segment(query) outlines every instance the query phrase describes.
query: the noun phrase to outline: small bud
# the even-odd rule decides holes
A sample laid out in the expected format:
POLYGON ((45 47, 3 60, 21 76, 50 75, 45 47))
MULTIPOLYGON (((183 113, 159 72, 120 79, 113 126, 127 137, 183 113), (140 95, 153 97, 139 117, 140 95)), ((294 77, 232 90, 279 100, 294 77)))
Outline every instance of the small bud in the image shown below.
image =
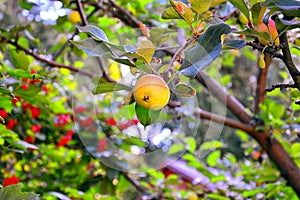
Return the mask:
POLYGON ((263 55, 263 53, 261 54, 260 55, 258 59, 258 66, 262 69, 266 68, 265 67, 264 53, 263 55))

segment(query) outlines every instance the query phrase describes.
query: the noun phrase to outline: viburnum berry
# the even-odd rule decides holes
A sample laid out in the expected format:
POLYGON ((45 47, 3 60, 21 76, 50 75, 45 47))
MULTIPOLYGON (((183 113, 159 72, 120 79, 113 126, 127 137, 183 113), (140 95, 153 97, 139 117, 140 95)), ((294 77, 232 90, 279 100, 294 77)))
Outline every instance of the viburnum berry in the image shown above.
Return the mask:
POLYGON ((107 143, 106 138, 102 138, 104 139, 99 140, 98 145, 98 150, 97 148, 98 152, 100 152, 104 151, 107 143))
POLYGON ((41 127, 43 126, 39 125, 32 125, 32 129, 31 127, 33 133, 37 133, 41 132, 41 127))
POLYGON ((22 84, 22 86, 21 86, 23 90, 27 90, 29 88, 28 84, 22 84))
POLYGON ((11 101, 12 101, 13 105, 16 105, 20 100, 21 102, 21 97, 17 96, 13 97, 11 101))
POLYGON ((2 117, 4 119, 8 117, 8 113, 3 109, 0 109, 0 117, 2 117))
POLYGON ((72 136, 71 135, 68 135, 61 137, 60 141, 57 143, 56 147, 58 148, 66 145, 72 140, 72 136))
POLYGON ((35 137, 31 136, 29 136, 25 138, 24 141, 29 143, 34 144, 35 142, 35 137))
POLYGON ((15 124, 16 126, 18 122, 16 121, 18 120, 10 119, 6 125, 6 128, 10 130, 14 128, 15 126, 15 124))
POLYGON ((105 122, 107 125, 114 126, 117 124, 115 120, 112 118, 110 118, 105 121, 105 122))
POLYGON ((4 187, 15 184, 19 183, 20 179, 18 178, 14 175, 8 178, 5 178, 3 181, 3 187, 4 187))
POLYGON ((36 107, 32 107, 31 110, 31 115, 33 119, 37 118, 40 114, 41 113, 40 109, 36 107))
POLYGON ((81 120, 80 121, 81 126, 85 126, 84 127, 92 125, 94 121, 92 117, 88 117, 88 118, 81 120))

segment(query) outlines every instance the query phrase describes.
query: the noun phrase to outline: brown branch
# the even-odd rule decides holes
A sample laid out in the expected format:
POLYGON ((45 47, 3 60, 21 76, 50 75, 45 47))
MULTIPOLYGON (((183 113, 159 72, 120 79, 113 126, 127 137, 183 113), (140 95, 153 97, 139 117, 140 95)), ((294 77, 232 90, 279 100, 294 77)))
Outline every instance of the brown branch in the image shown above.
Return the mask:
POLYGON ((137 190, 144 194, 149 194, 149 193, 146 188, 142 187, 139 183, 138 180, 135 179, 131 177, 129 173, 125 172, 122 172, 126 179, 132 183, 135 187, 136 189, 137 187, 137 190))
POLYGON ((113 0, 109 0, 109 2, 112 6, 112 7, 116 9, 117 10, 113 10, 113 8, 111 11, 113 15, 121 20, 128 25, 134 28, 138 28, 140 23, 140 20, 139 20, 135 17, 126 9, 120 6, 113 0))
POLYGON ((78 9, 78 11, 80 15, 82 22, 82 23, 85 27, 88 23, 86 16, 85 16, 81 1, 82 0, 76 0, 76 4, 78 9))
POLYGON ((287 36, 285 31, 284 33, 280 34, 280 35, 279 39, 282 46, 283 59, 282 59, 286 66, 291 76, 294 81, 296 87, 300 92, 300 73, 299 71, 295 65, 292 59, 292 57, 290 51, 287 36))
POLYGON ((206 87, 212 94, 214 96, 221 102, 226 105, 229 110, 242 122, 247 123, 251 120, 251 116, 247 111, 246 113, 246 108, 241 104, 239 100, 238 100, 233 96, 227 93, 222 86, 213 79, 204 71, 200 71, 196 76, 195 79, 206 87))
POLYGON ((268 70, 270 65, 272 61, 272 59, 268 53, 265 53, 264 56, 265 67, 263 69, 258 66, 259 67, 259 71, 257 81, 256 91, 255 106, 255 112, 257 115, 260 111, 260 109, 259 105, 264 102, 266 96, 265 87, 266 89, 267 76, 268 70))
POLYGON ((283 59, 283 55, 282 54, 277 52, 277 48, 276 50, 270 47, 265 48, 265 46, 263 46, 260 44, 252 42, 248 42, 245 44, 254 48, 252 49, 256 49, 260 51, 263 51, 271 55, 271 57, 282 59, 283 59))
POLYGON ((177 49, 177 50, 174 54, 170 62, 169 63, 168 68, 164 71, 168 72, 167 71, 171 70, 172 66, 174 62, 184 49, 186 49, 190 43, 194 41, 199 37, 192 37, 188 39, 187 40, 180 48, 177 49))
POLYGON ((224 124, 230 127, 242 130, 249 133, 251 132, 252 133, 254 132, 254 128, 253 127, 235 120, 225 117, 217 115, 218 114, 211 113, 207 111, 205 111, 201 109, 198 109, 194 112, 201 118, 202 118, 210 120, 215 122, 224 124))
POLYGON ((5 42, 10 44, 16 47, 17 49, 22 51, 28 55, 32 56, 34 58, 39 61, 46 63, 49 66, 57 68, 63 68, 71 70, 69 71, 77 72, 83 75, 90 76, 88 77, 93 77, 94 75, 95 74, 82 70, 79 69, 69 65, 65 65, 61 63, 56 62, 51 60, 49 60, 37 54, 33 53, 33 51, 26 48, 20 45, 15 41, 10 40, 6 38, 5 37, 0 35, 0 42, 5 43, 5 42))
POLYGON ((282 90, 288 88, 296 88, 296 85, 294 84, 277 84, 273 85, 271 86, 273 87, 265 89, 266 92, 270 92, 276 89, 276 88, 280 88, 280 90, 282 90))

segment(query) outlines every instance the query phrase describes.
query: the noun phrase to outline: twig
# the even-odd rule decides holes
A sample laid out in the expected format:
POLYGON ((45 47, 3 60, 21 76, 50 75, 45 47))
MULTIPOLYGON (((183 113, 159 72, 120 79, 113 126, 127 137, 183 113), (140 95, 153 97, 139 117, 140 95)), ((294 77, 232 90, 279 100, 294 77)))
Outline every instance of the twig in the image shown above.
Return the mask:
POLYGON ((140 20, 139 20, 135 17, 126 9, 120 6, 113 0, 109 0, 109 3, 118 10, 112 12, 114 16, 120 19, 124 22, 130 26, 132 26, 134 28, 138 28, 140 23, 140 20))
POLYGON ((199 108, 194 112, 201 118, 207 119, 215 122, 224 124, 230 127, 242 130, 249 133, 251 132, 252 133, 254 132, 254 128, 253 127, 235 120, 225 117, 217 115, 218 114, 211 113, 207 111, 205 111, 199 108))
POLYGON ((77 72, 83 75, 90 76, 88 77, 93 77, 94 75, 95 74, 82 70, 79 69, 69 65, 65 65, 61 63, 56 62, 51 60, 46 59, 39 55, 32 52, 34 51, 30 50, 29 50, 24 47, 20 45, 15 41, 10 40, 6 38, 5 37, 0 35, 0 42, 6 42, 14 46, 18 49, 21 50, 28 55, 32 56, 34 58, 39 61, 46 63, 49 66, 59 68, 63 68, 68 69, 74 72, 77 72))
POLYGON ((283 47, 282 49, 283 55, 283 59, 282 59, 288 69, 289 72, 291 76, 294 81, 296 87, 300 92, 300 80, 299 71, 295 65, 292 59, 292 57, 290 51, 287 37, 286 32, 285 32, 280 35, 280 42, 283 47))
POLYGON ((294 84, 277 84, 273 85, 271 86, 273 87, 265 89, 266 92, 270 92, 276 89, 276 88, 280 88, 280 90, 282 90, 288 88, 296 88, 296 85, 294 84))
POLYGON ((183 50, 187 48, 189 44, 198 38, 199 37, 192 37, 188 39, 187 40, 180 48, 177 49, 177 50, 174 54, 170 62, 169 63, 168 68, 164 71, 168 72, 167 71, 171 70, 172 67, 174 62, 179 55, 180 55, 183 50))
POLYGON ((278 51, 271 48, 267 47, 269 48, 265 48, 265 46, 263 46, 257 43, 251 42, 250 42, 245 43, 249 46, 253 47, 253 49, 257 49, 258 50, 263 51, 270 54, 272 58, 273 57, 276 58, 283 59, 283 55, 282 54, 277 52, 278 51))
POLYGON ((81 1, 82 0, 76 0, 76 4, 78 9, 78 11, 80 15, 82 22, 82 23, 85 27, 88 23, 86 16, 85 16, 81 1))
POLYGON ((149 193, 146 188, 142 187, 139 183, 138 181, 131 177, 130 177, 129 173, 125 172, 122 172, 126 179, 130 181, 138 190, 144 194, 149 194, 149 193))

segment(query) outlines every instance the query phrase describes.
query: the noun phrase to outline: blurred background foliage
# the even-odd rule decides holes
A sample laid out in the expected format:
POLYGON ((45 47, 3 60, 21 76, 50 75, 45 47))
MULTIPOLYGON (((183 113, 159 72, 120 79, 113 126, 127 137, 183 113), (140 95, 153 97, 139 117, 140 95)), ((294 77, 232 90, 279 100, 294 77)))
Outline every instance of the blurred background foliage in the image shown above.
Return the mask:
MULTIPOLYGON (((0 9, 0 117, 0 183, 5 186, 21 182, 22 191, 38 193, 41 199, 208 199, 298 199, 292 189, 286 183, 273 163, 255 141, 242 131, 227 127, 223 127, 221 135, 212 131, 208 133, 209 121, 205 120, 200 121, 195 147, 184 153, 182 160, 208 178, 208 182, 195 184, 169 169, 165 169, 139 174, 130 174, 110 168, 102 164, 85 149, 75 129, 73 111, 84 112, 85 106, 72 108, 72 95, 76 87, 76 73, 64 68, 56 68, 42 59, 44 59, 81 69, 85 67, 87 54, 68 41, 87 38, 86 33, 78 33, 75 24, 71 22, 69 16, 72 11, 78 9, 75 1, 66 0, 58 1, 34 0, 27 1, 1 0, 0 9), (198 155, 199 151, 211 146, 209 142, 219 140, 210 152, 198 155), (35 59, 30 53, 38 54, 41 59, 35 59), (28 49, 26 54, 21 48, 28 49)), ((224 51, 214 62, 213 67, 209 67, 205 70, 226 88, 230 94, 234 94, 243 104, 253 109, 253 97, 256 85, 257 63, 258 52, 247 46, 239 50, 224 51)), ((299 106, 294 103, 299 97, 299 92, 295 89, 287 89, 283 93, 276 89, 270 93, 261 108, 263 120, 271 124, 277 137, 299 166, 300 162, 299 155, 300 146, 298 142, 299 126, 299 106)), ((108 0, 94 1, 82 1, 84 12, 89 23, 101 28, 110 38, 115 39, 117 34, 125 34, 133 29, 128 22, 119 19, 120 12, 108 0)), ((117 0, 117 5, 127 10, 146 25, 167 28, 179 27, 187 31, 189 27, 180 20, 165 20, 160 17, 163 10, 169 6, 169 2, 164 0, 142 1, 117 0)), ((283 64, 274 60, 269 75, 268 87, 281 82, 289 82, 290 78, 283 64)), ((217 103, 204 88, 192 80, 191 83, 197 91, 197 99, 201 108, 209 108, 217 103)), ((216 16, 223 17, 229 15, 235 8, 229 2, 223 1, 210 9, 216 9, 216 16)), ((295 61, 299 65, 298 33, 294 30, 289 36, 295 61)), ((110 120, 109 112, 100 116, 102 126, 106 130, 112 130, 120 123, 110 120)), ((239 21, 239 12, 236 12, 225 22, 241 30, 246 26, 239 21)), ((111 101, 104 101, 97 105, 101 109, 110 106, 111 101)), ((80 122, 89 124, 88 118, 80 122)), ((235 117, 228 111, 226 116, 235 117)), ((105 146, 105 140, 100 140, 101 144, 105 146)), ((185 35, 192 35, 188 30, 185 35)), ((243 37, 238 34, 233 37, 243 37)), ((254 38, 245 38, 250 41, 254 38)))

